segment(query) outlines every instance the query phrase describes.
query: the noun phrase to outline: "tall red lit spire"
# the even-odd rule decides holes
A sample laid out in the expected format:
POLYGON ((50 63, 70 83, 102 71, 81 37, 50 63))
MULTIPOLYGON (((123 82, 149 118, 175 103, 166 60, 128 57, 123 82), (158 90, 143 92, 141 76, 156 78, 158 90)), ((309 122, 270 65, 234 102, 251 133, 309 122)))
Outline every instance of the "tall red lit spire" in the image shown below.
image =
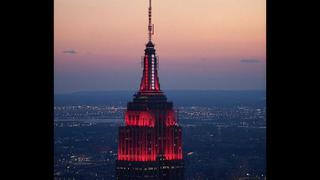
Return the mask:
POLYGON ((145 54, 142 59, 143 63, 143 73, 140 86, 140 91, 143 92, 159 92, 160 90, 160 85, 158 75, 158 69, 159 65, 158 58, 156 55, 153 42, 152 41, 152 36, 154 33, 154 26, 152 23, 152 11, 151 0, 149 0, 148 17, 148 42, 146 45, 145 54))
POLYGON ((142 57, 143 67, 143 73, 139 91, 134 94, 133 102, 128 102, 125 114, 125 121, 124 125, 119 127, 118 144, 118 155, 116 169, 116 175, 117 179, 144 179, 147 177, 151 179, 168 179, 183 180, 184 163, 182 149, 182 129, 179 125, 177 116, 173 107, 173 103, 167 100, 166 96, 160 89, 158 74, 158 56, 156 56, 154 45, 152 41, 152 36, 154 31, 154 27, 152 23, 152 13, 151 0, 149 0, 148 17, 148 41, 146 45, 144 56, 142 57))

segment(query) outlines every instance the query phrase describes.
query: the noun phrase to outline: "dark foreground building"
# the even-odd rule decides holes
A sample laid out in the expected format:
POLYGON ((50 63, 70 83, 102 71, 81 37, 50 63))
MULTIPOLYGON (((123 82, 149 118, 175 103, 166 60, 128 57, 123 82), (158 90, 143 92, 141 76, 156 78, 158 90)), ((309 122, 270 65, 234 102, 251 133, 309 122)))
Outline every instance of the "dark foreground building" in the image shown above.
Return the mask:
POLYGON ((143 73, 140 86, 140 90, 134 95, 133 101, 127 104, 127 110, 125 114, 125 126, 119 127, 118 148, 118 158, 116 164, 116 179, 183 179, 184 173, 184 164, 182 154, 182 132, 181 128, 178 124, 176 113, 173 108, 172 102, 168 102, 166 97, 160 89, 160 85, 158 75, 158 58, 156 55, 154 45, 151 39, 153 32, 153 25, 151 22, 151 0, 149 0, 149 23, 148 28, 149 36, 149 40, 146 45, 145 54, 143 58, 143 73))

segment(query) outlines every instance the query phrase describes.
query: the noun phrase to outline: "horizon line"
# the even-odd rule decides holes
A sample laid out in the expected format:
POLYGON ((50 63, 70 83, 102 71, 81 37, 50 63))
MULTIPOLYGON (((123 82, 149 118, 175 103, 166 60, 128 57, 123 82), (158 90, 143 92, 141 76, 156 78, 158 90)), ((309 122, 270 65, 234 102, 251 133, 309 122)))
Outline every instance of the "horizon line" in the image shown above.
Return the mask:
MULTIPOLYGON (((266 91, 266 89, 165 89, 167 90, 162 90, 163 92, 170 91, 266 91)), ((83 90, 68 92, 64 92, 54 93, 54 95, 64 95, 71 94, 82 93, 99 92, 131 92, 140 91, 138 90, 120 89, 118 90, 83 90)))

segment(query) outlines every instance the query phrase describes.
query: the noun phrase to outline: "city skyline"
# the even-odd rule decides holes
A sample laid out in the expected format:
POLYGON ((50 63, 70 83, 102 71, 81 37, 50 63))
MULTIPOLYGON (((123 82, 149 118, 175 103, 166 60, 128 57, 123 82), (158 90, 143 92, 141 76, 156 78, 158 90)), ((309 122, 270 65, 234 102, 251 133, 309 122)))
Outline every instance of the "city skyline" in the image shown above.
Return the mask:
MULTIPOLYGON (((206 90, 212 89, 227 90, 265 89, 265 68, 266 64, 265 29, 266 8, 263 0, 259 1, 247 0, 239 2, 230 0, 226 1, 196 1, 192 0, 182 1, 154 1, 153 18, 156 23, 154 39, 156 43, 157 50, 161 52, 159 73, 161 77, 161 89, 183 89, 206 90)), ((101 1, 73 0, 67 1, 55 0, 55 7, 54 28, 55 37, 54 51, 55 71, 54 79, 55 93, 66 93, 80 91, 127 90, 135 90, 139 88, 139 80, 141 76, 141 50, 145 45, 147 38, 146 10, 145 1, 101 1)))

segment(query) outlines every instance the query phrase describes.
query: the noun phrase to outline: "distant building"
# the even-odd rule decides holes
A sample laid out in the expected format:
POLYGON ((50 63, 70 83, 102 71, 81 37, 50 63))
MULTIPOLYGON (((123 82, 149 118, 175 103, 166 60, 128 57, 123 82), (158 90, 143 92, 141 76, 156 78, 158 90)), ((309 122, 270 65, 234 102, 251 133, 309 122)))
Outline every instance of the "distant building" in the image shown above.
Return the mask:
POLYGON ((168 102, 166 97, 160 89, 158 73, 158 58, 156 55, 154 45, 151 39, 153 32, 153 25, 151 22, 151 0, 149 0, 149 23, 148 28, 149 36, 149 40, 146 46, 145 53, 143 59, 143 73, 139 90, 134 96, 133 101, 127 104, 127 110, 125 114, 125 126, 119 127, 118 148, 118 156, 116 164, 116 179, 183 179, 184 175, 184 163, 182 153, 182 130, 178 123, 178 119, 174 110, 172 102, 168 102))

